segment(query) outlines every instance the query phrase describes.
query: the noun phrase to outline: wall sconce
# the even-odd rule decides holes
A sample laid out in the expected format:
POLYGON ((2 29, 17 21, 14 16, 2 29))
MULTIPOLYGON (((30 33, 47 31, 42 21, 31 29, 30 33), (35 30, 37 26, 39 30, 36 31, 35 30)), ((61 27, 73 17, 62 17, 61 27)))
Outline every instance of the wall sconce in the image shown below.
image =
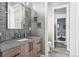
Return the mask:
POLYGON ((1 31, 0 33, 0 37, 2 35, 1 31))
POLYGON ((29 31, 28 35, 31 36, 31 29, 32 31, 31 27, 29 27, 29 31))
POLYGON ((31 31, 31 27, 29 27, 29 31, 31 31))

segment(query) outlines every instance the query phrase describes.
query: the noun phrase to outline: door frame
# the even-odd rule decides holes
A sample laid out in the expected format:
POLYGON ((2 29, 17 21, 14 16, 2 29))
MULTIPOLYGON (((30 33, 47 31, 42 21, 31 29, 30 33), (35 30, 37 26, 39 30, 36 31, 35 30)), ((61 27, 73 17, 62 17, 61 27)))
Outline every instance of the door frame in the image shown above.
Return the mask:
POLYGON ((67 50, 70 51, 70 25, 69 12, 69 4, 67 4, 58 6, 52 8, 52 45, 54 49, 54 23, 53 23, 55 18, 54 11, 56 9, 66 8, 66 32, 67 44, 67 50))

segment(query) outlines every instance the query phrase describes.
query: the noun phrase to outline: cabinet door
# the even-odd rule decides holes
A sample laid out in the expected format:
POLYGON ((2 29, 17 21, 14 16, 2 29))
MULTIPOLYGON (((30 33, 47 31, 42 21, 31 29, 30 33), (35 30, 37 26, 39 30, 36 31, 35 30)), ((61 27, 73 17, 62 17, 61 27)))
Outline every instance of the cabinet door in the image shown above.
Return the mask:
POLYGON ((2 56, 5 57, 13 57, 20 56, 20 47, 16 47, 11 49, 10 49, 6 51, 2 52, 2 56))
POLYGON ((39 53, 41 52, 41 40, 39 39, 35 39, 37 40, 33 41, 33 47, 32 56, 36 57, 39 56, 40 54, 39 53), (38 55, 38 54, 39 54, 39 55, 38 55))
POLYGON ((21 45, 21 57, 28 57, 30 53, 29 52, 29 44, 27 43, 23 45, 21 45))
POLYGON ((27 44, 25 44, 25 56, 28 57, 30 56, 30 51, 29 50, 30 48, 29 43, 27 44))
POLYGON ((25 55, 25 45, 21 45, 21 57, 24 57, 25 55))

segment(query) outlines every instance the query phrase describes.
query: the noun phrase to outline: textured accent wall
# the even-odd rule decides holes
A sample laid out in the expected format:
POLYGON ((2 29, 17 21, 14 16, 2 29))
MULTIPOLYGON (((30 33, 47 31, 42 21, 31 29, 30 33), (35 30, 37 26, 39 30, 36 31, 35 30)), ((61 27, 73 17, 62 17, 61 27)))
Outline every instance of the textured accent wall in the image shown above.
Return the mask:
POLYGON ((29 9, 26 10, 26 14, 28 11, 29 13, 27 14, 26 15, 26 23, 25 21, 26 25, 25 29, 7 29, 7 20, 6 16, 7 18, 6 13, 6 2, 0 2, 0 31, 2 34, 0 40, 3 41, 8 40, 12 40, 14 36, 15 33, 20 33, 22 35, 23 33, 23 36, 26 31, 26 35, 28 33, 28 29, 30 22, 30 11, 29 9), (28 15, 29 17, 27 17, 28 15))

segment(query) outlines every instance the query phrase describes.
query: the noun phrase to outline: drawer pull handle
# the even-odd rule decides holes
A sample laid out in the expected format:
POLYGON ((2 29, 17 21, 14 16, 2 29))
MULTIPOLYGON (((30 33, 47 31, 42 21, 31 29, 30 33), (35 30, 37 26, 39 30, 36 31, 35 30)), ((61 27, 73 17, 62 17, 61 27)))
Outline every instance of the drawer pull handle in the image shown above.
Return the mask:
POLYGON ((41 50, 36 53, 38 54, 42 52, 43 51, 41 50))
POLYGON ((42 42, 40 41, 36 44, 40 44, 42 42))
POLYGON ((33 42, 30 42, 29 45, 29 51, 30 53, 33 49, 33 42))
POLYGON ((0 52, 0 58, 2 56, 2 52, 0 52))
POLYGON ((19 55, 19 54, 18 52, 17 54, 12 57, 15 57, 19 55))
POLYGON ((29 53, 31 50, 31 42, 29 42, 29 53))

